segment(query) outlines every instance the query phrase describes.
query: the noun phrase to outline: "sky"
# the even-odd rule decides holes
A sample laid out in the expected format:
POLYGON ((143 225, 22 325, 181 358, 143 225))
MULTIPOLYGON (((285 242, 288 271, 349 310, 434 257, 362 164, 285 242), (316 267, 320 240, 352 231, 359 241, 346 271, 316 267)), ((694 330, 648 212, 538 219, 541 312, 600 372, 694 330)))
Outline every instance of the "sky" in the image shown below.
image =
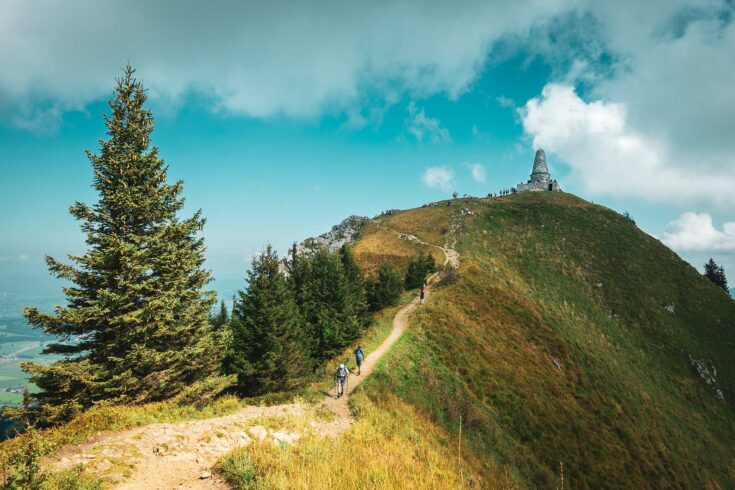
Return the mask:
POLYGON ((170 179, 183 179, 187 214, 203 209, 208 266, 216 280, 214 287, 226 296, 241 284, 251 257, 270 243, 283 253, 290 243, 322 233, 351 214, 372 216, 388 208, 407 208, 447 197, 453 191, 479 196, 528 180, 536 148, 545 148, 552 174, 567 192, 631 215, 642 229, 660 240, 698 268, 711 256, 735 279, 735 9, 733 0, 599 1, 574 0, 446 2, 342 2, 46 1, 0 0, 0 282, 49 281, 42 257, 83 253, 84 237, 67 209, 74 201, 95 202, 90 165, 83 150, 96 151, 104 135, 103 112, 124 64, 130 63, 147 89, 157 126, 152 138, 169 166, 170 179))

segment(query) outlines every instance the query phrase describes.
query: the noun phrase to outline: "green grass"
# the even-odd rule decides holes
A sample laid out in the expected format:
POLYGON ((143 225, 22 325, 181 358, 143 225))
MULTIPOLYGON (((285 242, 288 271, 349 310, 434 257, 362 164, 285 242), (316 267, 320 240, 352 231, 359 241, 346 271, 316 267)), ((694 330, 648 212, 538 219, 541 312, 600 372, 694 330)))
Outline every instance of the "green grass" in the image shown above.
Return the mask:
POLYGON ((438 290, 413 319, 412 326, 374 376, 361 387, 374 401, 394 393, 426 413, 430 420, 456 436, 461 415, 469 446, 482 466, 475 470, 485 475, 500 466, 530 487, 553 488, 560 486, 559 463, 564 462, 565 482, 575 488, 652 487, 722 488, 735 486, 735 429, 731 402, 718 403, 711 387, 700 381, 688 361, 688 355, 714 363, 726 401, 735 397, 735 302, 665 247, 613 211, 564 194, 530 193, 492 201, 472 200, 477 217, 465 221, 457 246, 462 255, 459 282, 438 290), (674 303, 674 314, 663 308, 674 303))

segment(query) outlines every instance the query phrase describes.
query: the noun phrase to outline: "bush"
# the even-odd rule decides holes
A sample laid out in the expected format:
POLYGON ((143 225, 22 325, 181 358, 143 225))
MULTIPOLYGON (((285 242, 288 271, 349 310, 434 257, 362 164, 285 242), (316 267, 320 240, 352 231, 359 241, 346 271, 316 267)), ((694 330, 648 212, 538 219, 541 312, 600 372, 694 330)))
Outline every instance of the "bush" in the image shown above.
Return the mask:
POLYGON ((436 271, 436 263, 434 257, 430 254, 425 255, 421 251, 418 256, 414 258, 409 262, 404 281, 405 289, 409 290, 419 288, 424 284, 429 273, 432 273, 436 271))
POLYGON ((369 307, 373 312, 389 306, 395 305, 399 300, 402 289, 400 278, 395 270, 387 264, 382 264, 379 270, 378 277, 375 281, 368 281, 367 286, 367 295, 369 307))
POLYGON ((459 278, 459 272, 457 268, 448 264, 440 266, 439 273, 438 284, 442 285, 447 284, 452 284, 456 282, 459 278))

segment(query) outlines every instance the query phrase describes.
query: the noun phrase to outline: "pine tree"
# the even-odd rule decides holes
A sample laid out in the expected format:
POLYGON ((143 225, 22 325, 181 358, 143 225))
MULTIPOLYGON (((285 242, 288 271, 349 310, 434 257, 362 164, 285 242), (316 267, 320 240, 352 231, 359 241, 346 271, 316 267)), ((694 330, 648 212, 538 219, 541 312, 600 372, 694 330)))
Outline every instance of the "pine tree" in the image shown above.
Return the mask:
POLYGON ((32 395, 33 419, 48 424, 65 420, 94 405, 114 403, 139 403, 170 398, 195 385, 212 386, 210 375, 218 372, 221 360, 219 338, 211 329, 207 318, 215 295, 202 290, 211 278, 204 268, 204 241, 199 235, 205 222, 199 211, 186 220, 177 216, 183 205, 182 182, 167 184, 167 167, 149 141, 155 124, 150 111, 144 108, 146 93, 128 65, 109 103, 111 114, 105 118, 109 139, 100 142, 100 155, 87 152, 93 168, 94 187, 99 194, 99 201, 92 206, 77 202, 69 209, 86 235, 87 251, 83 256, 69 256, 74 265, 64 264, 50 257, 46 259, 51 273, 74 284, 64 289, 68 305, 56 309, 53 315, 42 313, 36 308, 26 308, 25 315, 31 325, 62 339, 46 347, 44 354, 63 354, 66 359, 43 365, 26 363, 22 367, 31 374, 30 381, 41 389, 32 395))
POLYGON ((251 269, 248 273, 248 285, 246 290, 238 292, 239 298, 234 307, 231 321, 232 341, 230 368, 238 377, 238 389, 241 393, 252 395, 291 389, 296 386, 309 366, 309 354, 304 337, 304 325, 298 310, 293 290, 280 268, 281 261, 269 245, 265 252, 253 260, 251 269))
POLYGON ((400 298, 402 287, 401 281, 397 273, 393 268, 386 264, 382 264, 379 270, 377 279, 373 281, 369 281, 367 285, 367 297, 369 306, 372 311, 376 311, 389 306, 395 305, 400 298))
POLYGON ((421 251, 419 255, 411 260, 408 265, 404 280, 405 290, 418 288, 425 283, 429 270, 430 265, 427 257, 421 251))
POLYGON ((226 305, 224 300, 221 300, 220 305, 219 311, 217 313, 210 316, 210 324, 214 327, 219 329, 225 326, 229 321, 229 316, 226 305))
POLYGON ((436 260, 433 254, 429 253, 428 253, 426 257, 426 269, 428 273, 433 273, 437 271, 437 267, 436 260))
POLYGON ((716 264, 712 258, 704 265, 705 272, 704 276, 728 293, 729 291, 728 285, 724 269, 723 267, 716 264))
POLYGON ((301 309, 303 303, 303 299, 304 285, 309 272, 310 263, 308 258, 303 255, 299 254, 297 244, 294 242, 289 252, 289 257, 285 262, 290 284, 295 293, 297 303, 301 309))
POLYGON ((349 299, 351 308, 364 327, 368 325, 371 317, 369 311, 367 303, 364 278, 362 272, 353 255, 350 249, 346 244, 340 248, 339 253, 345 276, 347 279, 349 290, 349 299))
POLYGON ((303 288, 302 313, 309 329, 312 346, 312 357, 318 362, 329 358, 340 351, 345 346, 358 337, 361 331, 361 326, 351 302, 349 284, 339 257, 328 252, 324 247, 316 251, 309 261, 308 273, 303 288))

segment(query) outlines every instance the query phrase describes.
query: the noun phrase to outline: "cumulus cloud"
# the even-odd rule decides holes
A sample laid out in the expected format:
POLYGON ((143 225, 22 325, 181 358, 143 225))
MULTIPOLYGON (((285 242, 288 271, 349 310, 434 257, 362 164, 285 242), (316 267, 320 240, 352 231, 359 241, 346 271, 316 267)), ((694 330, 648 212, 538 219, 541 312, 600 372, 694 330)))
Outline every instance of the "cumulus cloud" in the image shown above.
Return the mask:
POLYGON ((631 128, 628 119, 628 109, 625 104, 600 100, 584 101, 571 86, 548 84, 541 95, 528 101, 520 111, 524 130, 533 137, 533 147, 543 147, 570 165, 573 177, 591 194, 637 197, 671 203, 709 203, 725 207, 735 203, 735 161, 728 162, 719 169, 703 174, 673 151, 667 139, 643 133, 631 128))
POLYGON ((420 142, 426 139, 433 143, 444 142, 451 142, 451 138, 449 132, 446 128, 441 127, 440 121, 436 118, 432 118, 427 116, 423 108, 418 108, 412 100, 408 105, 407 110, 409 117, 407 121, 408 131, 420 142))
POLYGON ((485 167, 478 163, 471 163, 469 162, 465 164, 470 171, 473 180, 479 183, 486 183, 486 174, 485 167))
POLYGON ((0 71, 0 119, 30 126, 48 124, 48 118, 83 108, 91 101, 110 95, 112 78, 120 73, 121 65, 130 60, 156 100, 174 104, 189 91, 205 93, 216 109, 260 118, 278 114, 303 118, 338 112, 361 114, 356 108, 376 98, 399 100, 405 93, 418 98, 442 92, 452 99, 463 93, 482 68, 489 46, 508 32, 523 32, 533 23, 566 7, 564 1, 520 3, 465 1, 450 4, 429 2, 418 9, 413 2, 266 2, 219 1, 212 4, 189 0, 174 2, 96 2, 89 0, 71 0, 66 2, 9 0, 0 2, 0 66, 7 68, 0 71))
POLYGON ((629 125, 637 131, 655 135, 665 140, 679 161, 675 162, 702 171, 719 171, 723 165, 735 166, 732 154, 733 114, 735 110, 735 93, 731 88, 735 73, 733 58, 735 51, 735 26, 732 2, 725 0, 676 0, 669 2, 626 2, 624 8, 601 1, 592 8, 599 19, 604 19, 605 40, 609 49, 619 57, 613 76, 606 77, 596 84, 593 91, 596 96, 625 104, 629 112, 629 125), (634 18, 639 18, 641 22, 630 22, 634 18))
POLYGON ((688 252, 735 252, 735 222, 725 222, 722 230, 716 229, 711 216, 707 213, 700 213, 688 212, 683 214, 677 219, 671 222, 661 236, 662 242, 676 250, 688 252))
POLYGON ((422 177, 422 182, 429 187, 433 188, 437 188, 448 193, 451 190, 454 176, 452 169, 446 166, 437 166, 428 168, 427 168, 422 177))

